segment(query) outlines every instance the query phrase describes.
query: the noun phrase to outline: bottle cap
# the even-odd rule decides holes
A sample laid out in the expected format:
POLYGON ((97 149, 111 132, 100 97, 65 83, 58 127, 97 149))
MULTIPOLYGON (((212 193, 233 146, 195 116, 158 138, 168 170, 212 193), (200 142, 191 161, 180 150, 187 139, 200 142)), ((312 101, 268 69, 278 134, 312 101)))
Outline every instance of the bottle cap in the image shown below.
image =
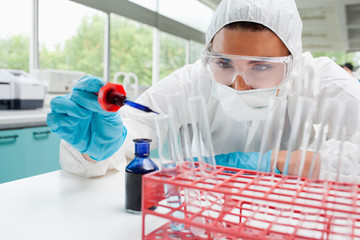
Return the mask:
POLYGON ((152 141, 151 139, 139 138, 137 139, 133 139, 133 142, 135 142, 135 155, 142 155, 149 154, 150 150, 150 142, 152 141))

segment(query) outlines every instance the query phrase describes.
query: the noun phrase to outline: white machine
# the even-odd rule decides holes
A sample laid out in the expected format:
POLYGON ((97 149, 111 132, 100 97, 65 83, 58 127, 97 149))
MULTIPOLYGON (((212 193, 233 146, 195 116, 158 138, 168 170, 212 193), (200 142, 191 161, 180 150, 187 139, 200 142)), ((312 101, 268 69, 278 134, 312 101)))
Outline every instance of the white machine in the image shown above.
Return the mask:
POLYGON ((5 69, 0 69, 0 109, 29 109, 42 108, 43 106, 45 95, 45 87, 40 81, 35 78, 31 76, 26 72, 21 70, 5 69))
POLYGON ((66 70, 48 69, 38 69, 30 72, 30 74, 47 86, 47 93, 56 94, 61 94, 70 93, 73 87, 77 80, 86 75, 86 73, 81 71, 70 71, 66 70))

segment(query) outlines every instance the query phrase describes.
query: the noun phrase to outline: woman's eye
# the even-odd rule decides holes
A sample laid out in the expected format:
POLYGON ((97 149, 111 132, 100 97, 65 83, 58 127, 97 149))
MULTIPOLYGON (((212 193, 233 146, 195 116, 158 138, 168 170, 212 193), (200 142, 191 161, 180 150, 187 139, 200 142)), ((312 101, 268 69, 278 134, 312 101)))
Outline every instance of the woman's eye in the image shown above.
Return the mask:
POLYGON ((220 67, 226 69, 232 68, 232 64, 228 62, 224 61, 216 61, 216 64, 220 67))
POLYGON ((257 64, 253 65, 252 69, 258 71, 264 71, 272 69, 272 65, 270 64, 257 64))

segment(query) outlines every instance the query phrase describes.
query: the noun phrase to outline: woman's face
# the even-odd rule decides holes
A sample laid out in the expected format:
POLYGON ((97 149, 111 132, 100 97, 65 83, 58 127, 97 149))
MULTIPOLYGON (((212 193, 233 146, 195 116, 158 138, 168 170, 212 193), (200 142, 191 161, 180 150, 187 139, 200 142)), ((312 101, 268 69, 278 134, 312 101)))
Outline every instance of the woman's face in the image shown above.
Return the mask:
MULTIPOLYGON (((262 57, 283 57, 289 55, 289 51, 277 35, 272 32, 268 30, 260 31, 243 30, 243 29, 230 30, 223 27, 214 37, 212 47, 212 52, 217 53, 233 55, 251 56, 262 57)), ((237 90, 246 90, 253 89, 249 86, 248 86, 241 75, 238 75, 231 86, 229 86, 237 90)))

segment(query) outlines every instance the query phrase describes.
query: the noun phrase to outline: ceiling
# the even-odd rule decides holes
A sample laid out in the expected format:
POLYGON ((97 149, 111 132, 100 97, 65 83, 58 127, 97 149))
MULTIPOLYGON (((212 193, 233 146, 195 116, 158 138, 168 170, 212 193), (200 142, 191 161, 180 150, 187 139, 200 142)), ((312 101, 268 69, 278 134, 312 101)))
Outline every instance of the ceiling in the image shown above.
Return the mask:
MULTIPOLYGON (((303 22, 303 49, 313 51, 360 51, 360 0, 296 0, 297 5, 303 22)), ((219 4, 221 0, 198 0, 214 9, 219 4)))

